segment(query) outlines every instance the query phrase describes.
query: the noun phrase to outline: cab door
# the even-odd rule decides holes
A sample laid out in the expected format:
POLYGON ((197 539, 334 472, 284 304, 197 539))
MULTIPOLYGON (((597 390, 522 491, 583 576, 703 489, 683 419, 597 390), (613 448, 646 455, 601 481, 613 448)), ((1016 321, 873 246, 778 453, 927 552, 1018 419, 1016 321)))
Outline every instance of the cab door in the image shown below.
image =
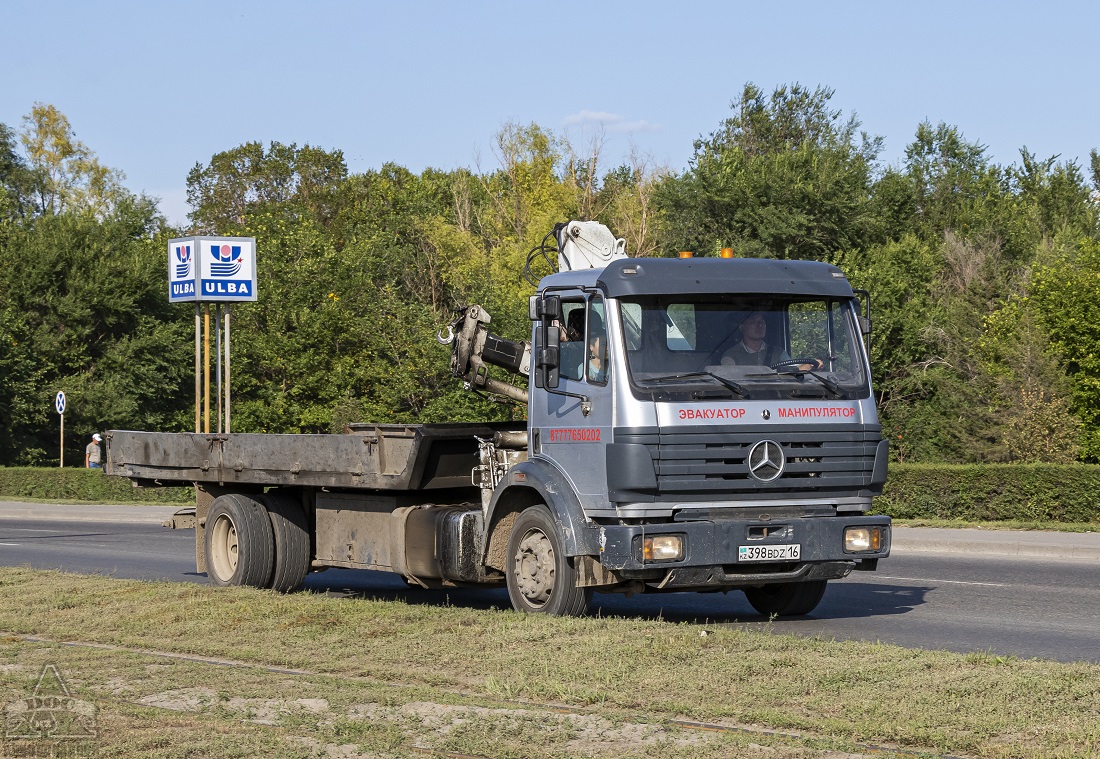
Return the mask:
POLYGON ((605 447, 611 441, 612 423, 611 363, 608 338, 606 305, 602 295, 595 294, 572 297, 562 294, 563 321, 568 324, 570 313, 579 307, 585 310, 582 362, 576 363, 573 348, 560 350, 561 359, 559 393, 544 389, 535 394, 531 403, 532 427, 538 441, 538 454, 552 460, 572 483, 584 506, 603 507, 607 502, 605 447))

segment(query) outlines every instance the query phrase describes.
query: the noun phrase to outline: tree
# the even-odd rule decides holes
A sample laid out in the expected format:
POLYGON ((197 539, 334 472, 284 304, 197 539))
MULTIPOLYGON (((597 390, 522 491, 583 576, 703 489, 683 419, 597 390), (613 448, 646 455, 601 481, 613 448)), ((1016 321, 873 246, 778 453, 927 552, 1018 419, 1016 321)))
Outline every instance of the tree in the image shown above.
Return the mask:
POLYGON ((957 127, 941 123, 935 127, 926 121, 919 124, 914 140, 906 149, 905 176, 910 184, 915 213, 912 217, 913 226, 902 229, 897 233, 913 232, 929 240, 941 239, 948 230, 958 238, 970 241, 979 247, 994 244, 1001 249, 1006 266, 1016 266, 1028 263, 1043 236, 1034 202, 1026 201, 1019 190, 1012 171, 992 164, 985 153, 985 145, 965 140, 957 127))
POLYGON ((799 85, 777 87, 769 97, 752 84, 746 84, 739 100, 730 105, 734 112, 709 138, 697 140, 689 171, 664 183, 659 203, 667 215, 669 248, 689 248, 706 254, 731 245, 740 255, 831 260, 839 251, 863 247, 868 240, 872 228, 869 203, 872 167, 882 141, 858 132, 859 123, 854 115, 846 119, 828 104, 834 91, 824 88, 810 90, 799 85))
MULTIPOLYGON (((160 230, 161 219, 150 201, 133 199, 123 202, 102 219, 70 211, 48 214, 18 225, 9 224, 0 241, 0 411, 7 434, 0 441, 0 463, 44 463, 56 450, 56 430, 51 401, 58 390, 65 390, 70 400, 65 422, 73 440, 110 427, 178 430, 181 411, 186 408, 191 373, 189 319, 171 309, 166 297, 164 271, 167 236, 160 230)), ((75 444, 69 454, 76 456, 80 449, 75 444)))
POLYGON ((599 192, 602 209, 600 217, 615 233, 625 239, 628 256, 645 257, 657 254, 662 231, 663 215, 657 205, 656 196, 661 183, 670 173, 663 167, 653 168, 650 162, 633 149, 630 156, 630 162, 620 166, 605 176, 599 192))
MULTIPOLYGON (((349 420, 381 423, 499 418, 509 409, 488 406, 460 389, 448 372, 449 351, 436 341, 437 330, 452 319, 456 308, 492 291, 479 267, 486 254, 471 229, 486 211, 479 184, 466 172, 441 172, 429 169, 418 176, 393 163, 346 179, 327 192, 334 214, 325 221, 304 207, 297 193, 259 193, 237 184, 234 197, 244 197, 239 233, 255 237, 263 258, 259 283, 260 301, 235 308, 234 430, 241 431, 298 432, 340 431, 349 420)), ((192 173, 201 181, 220 173, 200 166, 192 173)), ((284 174, 285 167, 269 165, 264 173, 284 174)), ((265 158, 271 164, 281 154, 275 151, 265 158)), ((220 157, 247 151, 245 145, 220 157)))
POLYGON ((0 219, 23 219, 34 213, 33 186, 33 176, 24 159, 18 151, 18 138, 14 131, 5 124, 0 123, 0 219))
POLYGON ((1079 167, 1073 162, 1057 163, 1057 155, 1040 161, 1025 148, 1020 149, 1021 166, 1010 169, 1009 174, 1015 190, 1021 197, 1022 202, 1030 207, 1040 234, 1047 237, 1052 237, 1063 230, 1070 229, 1077 234, 1087 234, 1096 229, 1097 215, 1096 205, 1090 202, 1090 192, 1079 167))
POLYGON ((242 227, 250 214, 278 211, 291 221, 305 215, 323 226, 331 223, 338 211, 335 200, 340 183, 348 176, 342 151, 327 151, 307 145, 300 148, 272 141, 266 151, 260 142, 250 142, 233 149, 215 154, 208 165, 196 164, 187 176, 187 194, 193 233, 225 234, 242 227))
POLYGON ((1040 322, 1050 337, 1050 344, 1060 357, 1071 387, 1071 408, 1083 424, 1082 455, 1088 461, 1100 461, 1100 352, 1095 348, 1100 341, 1100 242, 1092 239, 1080 241, 1075 250, 1067 250, 1062 260, 1053 260, 1037 268, 1032 275, 1031 292, 1040 322))
POLYGON ((494 213, 484 220, 483 229, 493 236, 495 245, 507 239, 525 242, 539 238, 554 225, 550 220, 560 221, 562 209, 574 210, 576 200, 560 180, 559 171, 563 161, 563 141, 535 124, 524 126, 508 122, 496 136, 496 154, 502 168, 486 176, 482 182, 494 213))
POLYGON ((1071 412, 1066 398, 1054 395, 1043 389, 1021 390, 1010 408, 1012 413, 1005 423, 1004 444, 1008 461, 1024 463, 1056 463, 1067 464, 1076 462, 1080 448, 1081 421, 1071 412))
MULTIPOLYGON (((898 458, 923 461, 1100 460, 1100 364, 1093 357, 1100 321, 1100 255, 1096 195, 1100 190, 1100 156, 1093 150, 1089 170, 1022 151, 1017 165, 997 166, 955 127, 922 122, 898 167, 877 168, 878 141, 861 133, 857 119, 831 106, 832 90, 792 85, 766 94, 749 83, 718 129, 697 141, 690 168, 674 176, 634 154, 608 172, 598 139, 581 151, 539 125, 506 124, 495 138, 497 169, 412 172, 393 163, 349 177, 341 151, 253 141, 215 155, 187 176, 193 231, 255 236, 260 250, 259 302, 234 307, 234 430, 312 432, 340 430, 348 421, 413 422, 517 418, 524 410, 491 402, 463 390, 448 373, 449 351, 434 338, 462 307, 479 302, 493 315, 492 332, 517 340, 528 336, 527 299, 533 288, 519 278, 526 256, 560 221, 594 217, 625 238, 631 256, 690 248, 703 255, 731 245, 741 254, 825 259, 840 264, 853 284, 872 290, 874 326, 870 348, 883 428, 898 458)), ((71 398, 67 424, 76 437, 109 426, 186 430, 191 424, 190 310, 172 309, 164 295, 164 223, 149 200, 132 196, 118 184, 121 175, 101 166, 57 110, 37 103, 19 135, 0 124, 0 426, 11 432, 0 440, 0 463, 44 462, 53 455, 52 393, 64 388, 71 398)))
POLYGON ((29 115, 25 116, 21 140, 24 145, 39 212, 57 214, 67 211, 88 212, 103 218, 117 203, 130 195, 121 187, 122 173, 102 165, 93 152, 77 139, 67 118, 52 105, 36 103, 29 115))
POLYGON ((985 318, 983 333, 976 343, 976 350, 995 386, 994 408, 1001 422, 1001 456, 1007 461, 1031 463, 1039 462, 1072 463, 1080 454, 1082 425, 1071 409, 1070 385, 1038 312, 1037 301, 1025 295, 1012 297, 985 318))
POLYGON ((934 127, 927 120, 918 126, 913 142, 907 146, 905 168, 914 188, 918 218, 925 229, 936 235, 946 229, 956 229, 964 225, 975 202, 985 194, 995 189, 996 179, 985 155, 986 147, 975 142, 967 142, 956 127, 941 123, 934 127))

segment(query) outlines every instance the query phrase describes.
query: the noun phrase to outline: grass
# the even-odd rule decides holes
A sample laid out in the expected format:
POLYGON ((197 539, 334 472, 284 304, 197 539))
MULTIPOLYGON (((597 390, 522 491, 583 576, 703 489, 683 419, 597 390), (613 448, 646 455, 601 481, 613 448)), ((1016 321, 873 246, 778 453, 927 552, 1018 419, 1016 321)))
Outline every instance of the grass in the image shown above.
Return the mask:
MULTIPOLYGON (((530 705, 505 704, 488 699, 415 686, 407 687, 325 675, 291 676, 254 669, 175 661, 166 663, 151 654, 71 648, 38 643, 8 642, 0 648, 0 663, 7 676, 0 694, 6 701, 25 698, 43 664, 58 663, 75 698, 96 703, 98 736, 82 744, 97 756, 267 756, 290 757, 339 756, 405 756, 423 753, 518 757, 607 756, 644 757, 651 751, 670 757, 727 756, 750 744, 745 735, 710 735, 672 726, 610 719, 593 714, 561 713, 530 705)), ((762 734, 756 742, 775 745, 787 755, 814 755, 785 740, 762 734)))
POLYGON ((753 744, 771 747, 770 756, 837 756, 884 744, 919 753, 1009 757, 1100 756, 1100 667, 979 654, 961 655, 868 643, 809 640, 757 630, 711 626, 704 637, 697 625, 609 618, 564 619, 394 602, 110 579, 4 567, 0 571, 0 642, 0 700, 6 703, 29 696, 43 663, 56 663, 79 698, 98 704, 103 729, 96 745, 101 755, 216 756, 319 756, 344 745, 371 756, 404 756, 423 750, 487 756, 729 756, 753 744), (234 667, 169 658, 151 651, 224 658, 250 665, 234 667), (675 719, 720 724, 749 731, 713 732, 683 728, 675 719), (59 640, 118 645, 122 650, 57 645, 59 640), (272 671, 269 667, 308 670, 306 675, 272 671))

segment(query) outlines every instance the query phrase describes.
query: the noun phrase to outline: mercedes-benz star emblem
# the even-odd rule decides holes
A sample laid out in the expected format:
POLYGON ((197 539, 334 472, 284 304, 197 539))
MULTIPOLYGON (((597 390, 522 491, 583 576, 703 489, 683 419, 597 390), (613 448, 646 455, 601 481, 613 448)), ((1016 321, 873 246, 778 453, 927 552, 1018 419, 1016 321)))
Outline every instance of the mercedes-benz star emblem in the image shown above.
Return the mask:
POLYGON ((776 480, 783 472, 785 464, 785 458, 782 448, 777 442, 770 440, 761 440, 751 447, 747 461, 750 476, 757 480, 766 483, 776 480))

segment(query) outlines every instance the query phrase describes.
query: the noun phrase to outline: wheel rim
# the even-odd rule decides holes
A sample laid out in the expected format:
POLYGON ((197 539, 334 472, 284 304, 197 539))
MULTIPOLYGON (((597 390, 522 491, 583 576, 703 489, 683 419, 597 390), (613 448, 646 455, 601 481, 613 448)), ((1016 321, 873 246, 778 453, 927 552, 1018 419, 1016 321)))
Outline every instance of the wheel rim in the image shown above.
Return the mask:
POLYGON ((534 607, 540 607, 545 604, 553 593, 556 577, 555 554, 552 542, 541 530, 534 529, 527 532, 519 543, 515 557, 516 570, 515 574, 518 590, 528 604, 534 607))
POLYGON ((211 553, 210 559, 214 570, 220 580, 225 581, 232 577, 237 567, 239 555, 239 543, 236 525, 228 515, 222 514, 218 518, 212 528, 211 553))

